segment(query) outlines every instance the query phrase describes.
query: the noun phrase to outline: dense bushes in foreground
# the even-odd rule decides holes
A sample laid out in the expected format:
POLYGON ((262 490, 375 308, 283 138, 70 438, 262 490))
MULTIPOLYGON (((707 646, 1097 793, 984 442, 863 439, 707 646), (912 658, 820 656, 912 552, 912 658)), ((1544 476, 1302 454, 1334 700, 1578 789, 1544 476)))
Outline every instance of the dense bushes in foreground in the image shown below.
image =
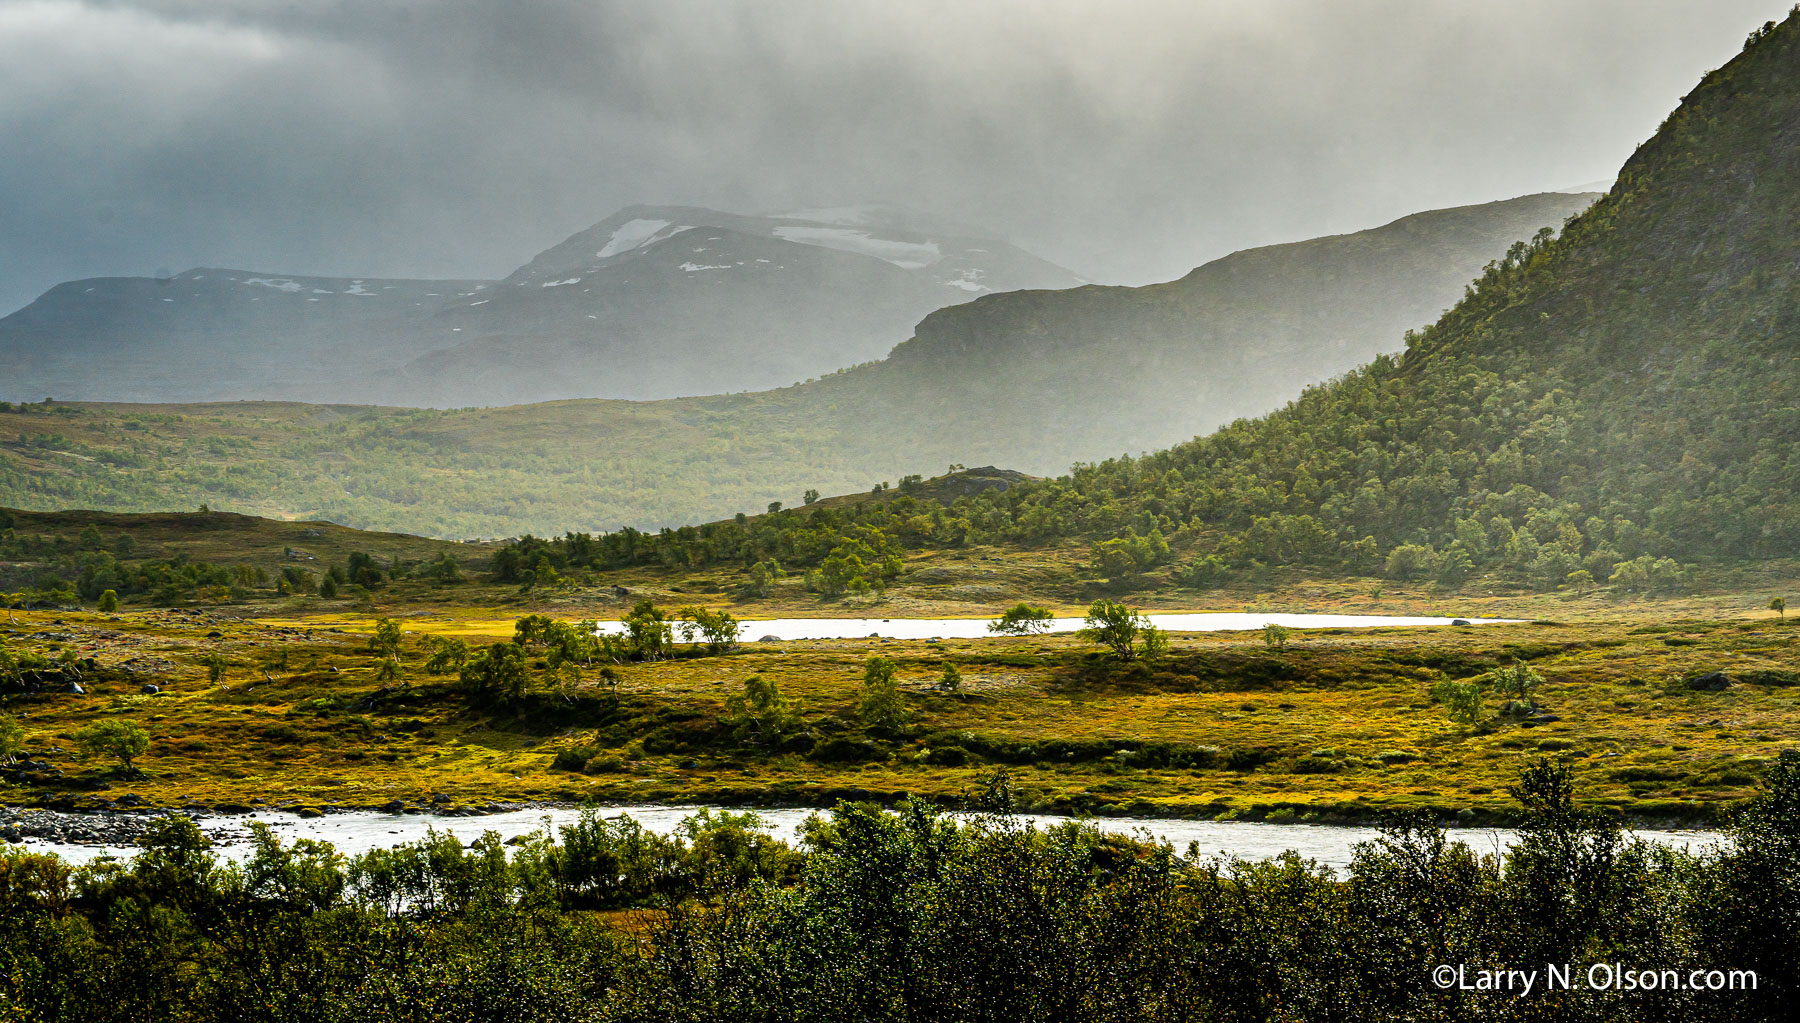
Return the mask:
POLYGON ((1040 830, 1007 813, 1003 780, 989 798, 997 812, 958 822, 915 802, 892 812, 848 804, 808 825, 800 851, 770 840, 746 816, 703 814, 666 839, 596 814, 508 851, 494 835, 467 847, 446 837, 349 859, 304 840, 285 847, 264 832, 242 866, 220 865, 187 821, 174 818, 136 860, 71 869, 53 857, 13 851, 0 857, 0 1020, 1035 1020, 1788 1019, 1800 965, 1800 753, 1787 752, 1772 769, 1767 789, 1741 813, 1728 846, 1694 856, 1635 841, 1574 802, 1566 768, 1545 761, 1527 768, 1514 792, 1528 815, 1521 842, 1504 856, 1480 854, 1425 820, 1398 820, 1359 850, 1344 876, 1292 855, 1257 862, 1213 860, 1075 825, 1040 830), (1567 963, 1577 986, 1613 971, 1658 971, 1657 984, 1735 984, 1740 990, 1557 990, 1544 970, 1567 963), (1459 967, 1472 986, 1489 970, 1536 971, 1532 993, 1444 990, 1432 979, 1438 966, 1459 967), (1755 991, 1744 977, 1693 971, 1755 971, 1755 991))

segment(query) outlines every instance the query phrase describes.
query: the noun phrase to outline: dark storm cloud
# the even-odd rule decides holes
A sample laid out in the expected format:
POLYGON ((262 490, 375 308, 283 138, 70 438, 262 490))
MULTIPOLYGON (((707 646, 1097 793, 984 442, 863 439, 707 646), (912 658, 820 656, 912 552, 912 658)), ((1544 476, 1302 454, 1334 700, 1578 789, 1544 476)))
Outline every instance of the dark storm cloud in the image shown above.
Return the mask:
POLYGON ((1787 0, 1477 4, 1438 2, 1075 3, 1041 0, 986 3, 708 2, 605 3, 243 2, 0 0, 0 308, 14 308, 59 279, 225 265, 284 271, 378 275, 498 276, 573 231, 631 202, 682 202, 750 210, 886 199, 983 225, 1091 277, 1130 282, 1167 278, 1236 247, 1366 227, 1412 211, 1606 179, 1704 71, 1730 58, 1752 27, 1782 14, 1787 0))

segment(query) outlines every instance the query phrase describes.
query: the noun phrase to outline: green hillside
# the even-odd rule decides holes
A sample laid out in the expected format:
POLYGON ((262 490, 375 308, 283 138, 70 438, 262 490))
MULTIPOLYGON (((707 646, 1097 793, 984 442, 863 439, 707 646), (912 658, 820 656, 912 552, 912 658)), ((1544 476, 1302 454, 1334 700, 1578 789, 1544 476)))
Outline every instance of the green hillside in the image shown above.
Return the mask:
POLYGON ((1744 54, 1706 78, 1627 164, 1610 193, 1564 230, 1513 246, 1433 327, 1407 337, 1407 350, 1311 390, 1279 412, 1150 456, 1078 467, 1071 475, 942 503, 899 498, 648 538, 605 538, 601 564, 747 562, 785 552, 824 562, 904 547, 1087 539, 1097 572, 1123 587, 1171 580, 1204 588, 1280 566, 1461 584, 1475 576, 1541 589, 1609 582, 1622 592, 1684 589, 1699 563, 1792 557, 1800 547, 1800 290, 1800 16, 1752 36, 1744 54))
POLYGON ((1072 463, 1163 447, 1282 405, 1305 387, 1398 347, 1403 330, 1433 320, 1505 246, 1584 208, 1592 196, 1546 194, 1417 215, 1368 231, 1235 253, 1162 286, 1006 292, 932 314, 886 360, 780 390, 649 402, 587 400, 446 411, 262 402, 167 405, 35 404, 0 408, 0 504, 38 509, 185 510, 203 503, 236 511, 451 537, 675 525, 796 502, 807 489, 839 494, 956 464, 996 464, 1038 474, 1061 473, 1072 463))

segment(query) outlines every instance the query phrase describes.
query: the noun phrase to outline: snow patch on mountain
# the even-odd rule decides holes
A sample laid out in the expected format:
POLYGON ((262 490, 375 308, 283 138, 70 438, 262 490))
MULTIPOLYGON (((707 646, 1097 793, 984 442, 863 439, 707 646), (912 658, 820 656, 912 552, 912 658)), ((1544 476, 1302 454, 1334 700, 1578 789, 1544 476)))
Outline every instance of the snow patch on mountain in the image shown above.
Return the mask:
POLYGON ((936 242, 911 242, 873 236, 867 231, 836 227, 781 226, 773 229, 772 234, 784 240, 876 257, 904 269, 919 269, 933 264, 944 258, 936 242))
POLYGON ((652 241, 688 229, 684 226, 676 226, 673 231, 663 231, 672 225, 669 220, 643 219, 633 219, 617 228, 603 247, 596 252, 596 258, 607 258, 636 249, 652 241))
POLYGON ((242 283, 248 285, 258 285, 289 293, 301 292, 303 285, 290 279, 253 277, 244 279, 242 283))

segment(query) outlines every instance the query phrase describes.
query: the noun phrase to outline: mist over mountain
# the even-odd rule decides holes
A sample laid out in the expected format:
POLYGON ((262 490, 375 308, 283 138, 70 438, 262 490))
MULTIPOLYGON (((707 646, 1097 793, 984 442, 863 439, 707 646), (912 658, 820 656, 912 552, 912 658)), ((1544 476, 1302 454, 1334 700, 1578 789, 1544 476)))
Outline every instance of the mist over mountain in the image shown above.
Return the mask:
POLYGON ((10 364, 0 397, 148 401, 275 399, 423 406, 499 405, 571 397, 655 398, 776 387, 882 356, 923 314, 997 290, 1074 287, 1080 278, 1011 246, 894 206, 867 205, 755 217, 687 207, 631 207, 542 253, 503 281, 410 281, 310 277, 226 269, 196 269, 164 279, 108 278, 65 283, 0 322, 0 356, 10 364))
POLYGON ((867 205, 753 217, 689 207, 631 207, 542 253, 479 299, 444 306, 433 322, 467 337, 454 347, 422 356, 404 369, 398 388, 408 398, 380 397, 391 404, 490 405, 586 396, 646 399, 777 387, 883 356, 926 312, 986 294, 1023 288, 1066 288, 1082 283, 1075 275, 1011 246, 894 206, 867 205))
MULTIPOLYGON (((0 449, 0 503, 33 508, 81 506, 138 511, 196 504, 447 536, 678 525, 796 500, 803 491, 843 492, 959 464, 995 464, 1040 474, 1063 473, 1069 465, 1180 442, 1238 418, 1267 412, 1314 384, 1403 345, 1403 332, 1435 319, 1493 259, 1586 206, 1593 196, 1553 193, 1417 215, 1369 231, 1247 251, 1209 263, 1178 281, 1142 288, 1087 287, 994 294, 928 314, 888 358, 780 389, 648 402, 580 400, 449 411, 232 403, 191 406, 31 406, 0 414, 0 449)), ((913 268, 771 236, 786 223, 763 221, 763 234, 712 226, 675 231, 685 217, 631 209, 543 256, 507 282, 450 296, 423 316, 471 341, 428 357, 511 386, 497 348, 474 339, 483 309, 513 304, 567 320, 604 307, 592 281, 647 278, 683 289, 704 312, 708 294, 731 295, 763 279, 756 258, 851 260, 861 270, 964 296, 969 264, 935 232, 940 260, 913 268)), ((679 374, 693 361, 734 373, 736 356, 683 355, 664 362, 679 374)), ((544 356, 540 347, 517 361, 552 374, 575 358, 544 356)), ((415 363, 363 385, 382 386, 425 369, 415 363)), ((843 244, 866 244, 860 229, 841 224, 843 244)), ((984 281, 1008 284, 996 260, 984 281)), ((896 232, 868 237, 919 246, 896 232)))

